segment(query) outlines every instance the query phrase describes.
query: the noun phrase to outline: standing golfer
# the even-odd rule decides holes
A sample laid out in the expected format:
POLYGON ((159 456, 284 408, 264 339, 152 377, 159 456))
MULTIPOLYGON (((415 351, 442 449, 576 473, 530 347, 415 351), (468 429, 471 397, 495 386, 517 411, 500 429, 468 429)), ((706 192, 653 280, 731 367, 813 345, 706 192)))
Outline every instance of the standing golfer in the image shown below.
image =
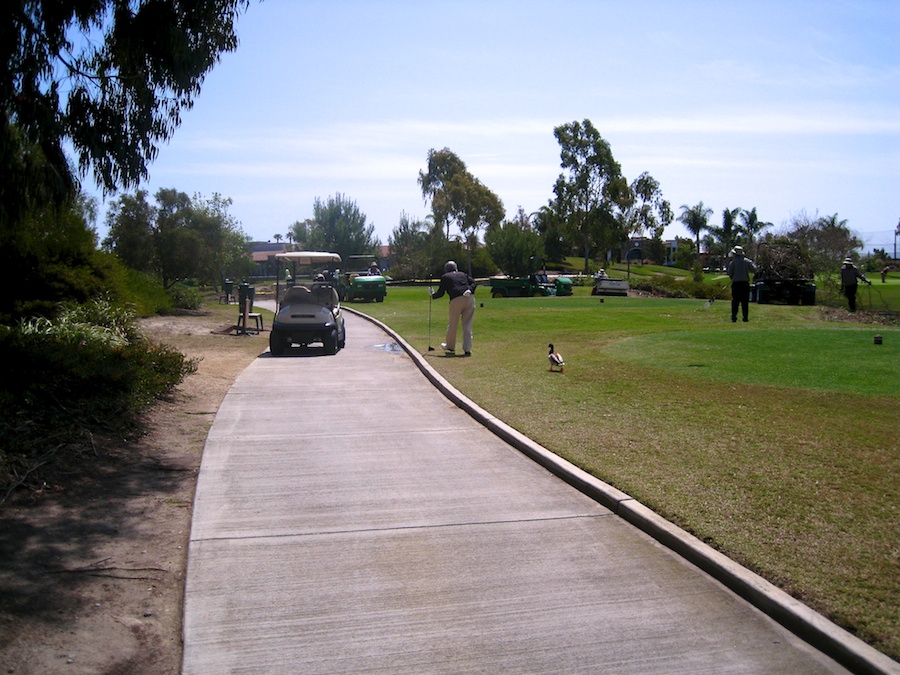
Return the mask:
POLYGON ((755 263, 746 257, 742 246, 738 245, 733 248, 732 253, 733 258, 728 266, 727 273, 732 282, 731 320, 736 323, 738 308, 741 308, 743 321, 748 322, 749 316, 750 274, 757 269, 755 263))
POLYGON ((446 352, 452 355, 455 351, 458 323, 462 320, 463 334, 463 349, 466 356, 471 356, 472 340, 472 327, 475 310, 475 303, 474 294, 476 286, 474 279, 466 273, 458 271, 457 264, 451 260, 446 263, 444 267, 445 272, 442 276, 437 291, 433 293, 432 298, 441 298, 446 291, 450 298, 449 311, 449 319, 445 341, 440 346, 446 352))
POLYGON ((856 312, 856 299, 858 283, 856 279, 862 279, 864 283, 871 284, 864 275, 853 263, 852 259, 847 256, 843 262, 840 272, 841 276, 841 289, 843 293, 847 298, 850 312, 856 312))

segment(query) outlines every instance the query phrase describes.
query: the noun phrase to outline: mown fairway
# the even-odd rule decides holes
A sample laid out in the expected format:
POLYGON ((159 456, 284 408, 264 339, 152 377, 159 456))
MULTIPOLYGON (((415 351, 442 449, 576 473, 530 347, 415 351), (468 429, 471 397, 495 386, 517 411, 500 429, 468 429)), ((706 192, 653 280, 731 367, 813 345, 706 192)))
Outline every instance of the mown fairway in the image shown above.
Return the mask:
POLYGON ((543 445, 627 493, 781 587, 893 657, 900 655, 900 328, 827 321, 820 307, 750 306, 750 323, 731 324, 729 302, 720 299, 706 311, 702 300, 590 297, 582 287, 570 298, 491 299, 487 288, 478 289, 473 358, 444 357, 439 347, 446 326, 447 298, 433 302, 430 344, 437 350, 429 353, 429 301, 426 287, 391 288, 384 304, 349 304, 394 328, 444 376, 475 402, 543 445), (566 359, 565 373, 548 373, 547 344, 553 342, 566 359), (875 334, 883 336, 883 345, 874 345, 875 334))

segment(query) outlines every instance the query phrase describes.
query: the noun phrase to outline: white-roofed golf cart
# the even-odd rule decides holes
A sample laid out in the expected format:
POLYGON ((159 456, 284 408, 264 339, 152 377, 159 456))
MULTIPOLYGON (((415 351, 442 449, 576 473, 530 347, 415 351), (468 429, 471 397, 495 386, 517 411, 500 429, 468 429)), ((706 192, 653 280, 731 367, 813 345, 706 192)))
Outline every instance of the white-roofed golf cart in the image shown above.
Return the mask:
POLYGON ((335 253, 312 251, 293 251, 275 254, 279 269, 287 264, 286 282, 283 294, 280 280, 276 278, 276 298, 277 310, 270 335, 270 352, 275 356, 283 355, 295 345, 305 348, 320 342, 325 353, 334 354, 345 345, 346 337, 337 278, 342 257, 335 253))

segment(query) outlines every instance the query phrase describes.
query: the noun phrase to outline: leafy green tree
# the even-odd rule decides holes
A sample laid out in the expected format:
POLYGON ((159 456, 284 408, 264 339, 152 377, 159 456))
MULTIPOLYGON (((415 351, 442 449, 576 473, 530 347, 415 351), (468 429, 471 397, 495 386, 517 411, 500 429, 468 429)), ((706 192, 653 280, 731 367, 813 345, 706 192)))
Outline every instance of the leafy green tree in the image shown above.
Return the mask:
POLYGON ((589 120, 577 121, 556 127, 553 132, 561 147, 561 166, 563 170, 554 187, 558 207, 570 236, 579 242, 584 254, 584 272, 588 274, 592 248, 607 250, 627 236, 626 226, 619 215, 633 203, 631 191, 609 146, 589 120))
POLYGON ((698 259, 698 255, 693 243, 688 239, 676 237, 676 249, 674 253, 674 263, 677 268, 688 270, 693 268, 698 259))
POLYGON ((541 236, 533 226, 524 210, 520 207, 514 220, 505 220, 502 224, 487 228, 485 235, 485 244, 489 255, 496 265, 504 272, 512 276, 523 276, 531 272, 531 258, 543 258, 544 254, 541 236))
POLYGON ((472 271, 471 251, 478 245, 478 231, 483 227, 496 225, 501 222, 505 214, 501 200, 466 169, 464 162, 448 149, 438 151, 430 150, 428 154, 428 173, 419 172, 419 183, 425 198, 432 200, 432 212, 436 222, 446 226, 449 239, 449 225, 453 221, 465 238, 470 275, 472 271))
POLYGON ((468 173, 465 163, 454 153, 445 147, 441 150, 430 149, 427 155, 427 172, 419 171, 418 182, 422 191, 423 197, 426 201, 431 200, 432 215, 436 224, 446 228, 446 236, 449 240, 449 230, 453 210, 450 186, 455 176, 468 173))
POLYGON ((666 249, 662 238, 665 228, 671 224, 673 217, 670 203, 664 199, 660 185, 649 173, 645 172, 631 183, 630 188, 635 201, 624 213, 627 228, 633 236, 649 236, 649 241, 645 242, 642 252, 644 257, 662 263, 666 257, 666 249))
POLYGON ((75 168, 69 163, 64 148, 69 144, 76 153, 78 170, 83 176, 91 169, 105 192, 136 185, 149 174, 147 167, 180 123, 182 111, 191 107, 205 76, 225 52, 234 51, 238 42, 233 25, 239 13, 247 8, 250 0, 211 0, 201 3, 186 3, 175 0, 90 0, 7 0, 0 24, 0 107, 6 115, 0 126, 0 228, 14 227, 30 208, 51 204, 62 206, 73 193, 77 182, 75 168))
POLYGON ((0 267, 15 286, 14 292, 0 293, 0 323, 11 324, 17 319, 33 315, 54 316, 60 303, 70 300, 81 302, 100 295, 105 291, 112 268, 109 256, 97 250, 97 238, 93 226, 96 216, 96 202, 80 193, 63 207, 33 208, 20 222, 18 227, 0 231, 0 267))
POLYGON ((139 191, 132 195, 123 195, 113 202, 107 215, 108 235, 103 242, 103 248, 113 253, 132 269, 152 272, 167 290, 180 281, 194 278, 217 287, 223 277, 245 275, 249 268, 247 239, 235 218, 227 213, 232 201, 215 194, 208 200, 197 194, 192 200, 187 194, 173 189, 161 189, 155 194, 156 206, 149 205, 145 191, 139 191))
POLYGON ((114 0, 87 3, 11 0, 2 29, 4 58, 0 80, 0 102, 8 118, 0 129, 0 155, 2 159, 4 216, 13 216, 30 197, 60 203, 77 181, 62 149, 67 141, 75 148, 82 173, 92 168, 105 190, 111 191, 120 185, 132 185, 145 176, 160 143, 168 139, 180 120, 180 110, 190 107, 204 76, 223 52, 235 49, 237 41, 231 26, 239 10, 248 2, 210 2, 200 8, 162 0, 125 5, 114 0), (34 176, 34 172, 58 176, 43 195, 36 195, 22 180, 34 176))
POLYGON ((696 239, 696 249, 698 256, 700 253, 700 236, 703 231, 708 229, 708 219, 712 215, 713 209, 706 207, 701 200, 699 203, 693 206, 681 205, 682 212, 678 219, 696 239))
POLYGON ((138 190, 133 195, 125 194, 110 202, 106 217, 107 235, 101 243, 103 249, 115 254, 125 265, 134 270, 144 272, 155 272, 155 245, 153 239, 153 228, 156 216, 154 207, 147 201, 148 193, 144 190, 138 190))
POLYGON ((293 244, 296 250, 307 250, 311 248, 308 244, 311 230, 315 221, 311 219, 306 219, 303 221, 296 221, 292 224, 288 233, 288 238, 293 244))
POLYGON ((191 203, 192 213, 192 227, 198 231, 201 241, 200 257, 198 261, 198 278, 218 288, 220 281, 227 277, 242 277, 248 275, 252 263, 248 255, 248 238, 235 217, 228 212, 233 201, 215 193, 208 200, 196 193, 191 203))
POLYGON ((404 212, 389 238, 389 246, 393 263, 391 267, 391 273, 394 278, 411 279, 418 279, 423 278, 428 274, 429 268, 428 252, 429 234, 428 224, 420 220, 413 219, 404 212))
POLYGON ((200 274, 203 244, 199 229, 195 226, 192 202, 187 194, 170 188, 158 190, 155 196, 157 204, 154 239, 155 245, 157 272, 165 288, 169 289, 176 282, 196 277, 200 274))
POLYGON ((555 202, 551 200, 547 205, 543 206, 531 216, 534 227, 541 237, 545 258, 549 261, 562 262, 571 249, 564 237, 564 231, 562 219, 557 212, 555 202))
MULTIPOLYGON (((338 253, 345 261, 350 255, 367 254, 374 254, 380 246, 380 242, 374 236, 374 225, 366 225, 366 216, 358 207, 355 202, 338 192, 334 197, 329 197, 325 202, 316 197, 313 208, 314 214, 307 232, 306 243, 308 248, 338 253)), ((301 233, 295 231, 295 236, 301 233)))
POLYGON ((630 187, 634 200, 633 204, 626 210, 625 215, 629 231, 635 236, 641 236, 648 234, 661 237, 663 230, 672 223, 673 215, 669 202, 664 199, 660 185, 649 173, 645 172, 631 183, 630 187))

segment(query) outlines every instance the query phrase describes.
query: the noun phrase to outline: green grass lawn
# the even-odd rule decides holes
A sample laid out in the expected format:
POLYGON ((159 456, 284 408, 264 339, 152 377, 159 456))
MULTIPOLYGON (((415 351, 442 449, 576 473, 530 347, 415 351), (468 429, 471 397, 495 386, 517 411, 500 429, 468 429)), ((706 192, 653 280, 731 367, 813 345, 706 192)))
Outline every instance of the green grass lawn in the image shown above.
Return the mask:
POLYGON ((717 300, 707 310, 703 300, 591 297, 584 286, 569 298, 492 299, 484 288, 476 294, 475 342, 472 359, 444 357, 441 351, 426 352, 443 341, 448 301, 433 301, 429 341, 429 301, 426 288, 391 287, 385 303, 350 304, 393 327, 445 377, 479 405, 553 451, 627 493, 782 588, 893 657, 900 657, 900 335, 899 327, 830 321, 820 307, 751 305, 749 323, 731 324, 729 302, 717 300), (547 346, 552 341, 568 363, 564 373, 548 373, 547 346))

